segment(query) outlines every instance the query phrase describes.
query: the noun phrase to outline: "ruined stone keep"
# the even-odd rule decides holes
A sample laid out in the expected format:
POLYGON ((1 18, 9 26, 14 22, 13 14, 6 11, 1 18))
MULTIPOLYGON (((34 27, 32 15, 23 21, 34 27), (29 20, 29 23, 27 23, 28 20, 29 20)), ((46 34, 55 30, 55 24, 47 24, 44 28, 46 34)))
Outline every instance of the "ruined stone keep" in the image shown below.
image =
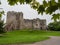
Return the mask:
POLYGON ((28 29, 38 29, 42 30, 46 29, 46 20, 44 20, 46 19, 42 20, 38 18, 34 19, 24 19, 23 17, 23 13, 22 12, 18 12, 10 11, 8 12, 7 13, 7 17, 5 29, 8 31, 13 30, 28 29))

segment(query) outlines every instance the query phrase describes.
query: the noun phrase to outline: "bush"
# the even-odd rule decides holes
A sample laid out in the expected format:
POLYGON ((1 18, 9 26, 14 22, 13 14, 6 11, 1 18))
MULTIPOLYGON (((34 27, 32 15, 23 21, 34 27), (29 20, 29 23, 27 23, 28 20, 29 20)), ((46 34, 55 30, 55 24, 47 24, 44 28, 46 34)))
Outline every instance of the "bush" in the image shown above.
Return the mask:
POLYGON ((4 29, 3 24, 4 26, 4 22, 2 21, 0 21, 0 34, 5 32, 4 29))
POLYGON ((48 25, 48 28, 53 31, 60 31, 60 21, 58 22, 53 22, 48 25))

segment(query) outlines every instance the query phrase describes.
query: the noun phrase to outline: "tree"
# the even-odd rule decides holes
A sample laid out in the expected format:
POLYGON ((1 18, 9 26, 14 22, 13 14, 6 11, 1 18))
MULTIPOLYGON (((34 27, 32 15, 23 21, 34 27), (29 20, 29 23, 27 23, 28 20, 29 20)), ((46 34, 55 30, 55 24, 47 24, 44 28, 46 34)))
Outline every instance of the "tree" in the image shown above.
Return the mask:
POLYGON ((3 28, 4 25, 4 22, 2 21, 0 21, 0 34, 5 32, 4 30, 4 26, 3 28))
POLYGON ((4 13, 4 11, 1 11, 0 14, 0 34, 5 32, 4 29, 3 25, 4 27, 4 24, 3 20, 1 20, 1 18, 4 13))
POLYGON ((60 31, 60 21, 56 22, 53 22, 48 25, 48 28, 51 30, 56 31, 60 31))
POLYGON ((4 30, 4 26, 3 28, 4 25, 4 23, 1 19, 1 15, 2 16, 4 12, 2 12, 4 11, 0 12, 0 34, 5 32, 4 30))
POLYGON ((54 19, 56 22, 57 19, 60 20, 60 13, 55 14, 56 10, 59 10, 60 12, 60 0, 57 0, 57 3, 56 0, 48 0, 50 1, 43 0, 43 4, 41 4, 36 0, 8 0, 9 4, 12 5, 18 4, 18 2, 21 4, 26 4, 24 3, 29 4, 30 4, 30 6, 34 9, 38 11, 38 15, 39 14, 41 13, 42 15, 45 11, 46 14, 49 14, 53 16, 52 19, 54 19))
MULTIPOLYGON (((4 13, 4 11, 0 11, 0 34, 5 32, 4 29, 3 25, 4 27, 4 23, 1 19, 1 18, 4 13)), ((0 4, 1 6, 1 1, 0 4)), ((1 7, 0 9, 2 9, 1 7)))

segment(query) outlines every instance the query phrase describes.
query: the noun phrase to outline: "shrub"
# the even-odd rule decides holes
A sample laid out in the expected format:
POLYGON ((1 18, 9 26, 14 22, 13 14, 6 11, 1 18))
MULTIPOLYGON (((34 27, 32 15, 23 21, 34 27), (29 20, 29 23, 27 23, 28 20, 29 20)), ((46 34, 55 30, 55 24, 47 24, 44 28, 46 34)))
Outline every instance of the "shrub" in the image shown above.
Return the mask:
POLYGON ((4 26, 3 28, 4 25, 4 22, 2 21, 0 21, 0 34, 5 32, 4 30, 4 26))
POLYGON ((60 31, 60 21, 58 22, 53 22, 48 25, 48 28, 51 30, 56 31, 60 31))

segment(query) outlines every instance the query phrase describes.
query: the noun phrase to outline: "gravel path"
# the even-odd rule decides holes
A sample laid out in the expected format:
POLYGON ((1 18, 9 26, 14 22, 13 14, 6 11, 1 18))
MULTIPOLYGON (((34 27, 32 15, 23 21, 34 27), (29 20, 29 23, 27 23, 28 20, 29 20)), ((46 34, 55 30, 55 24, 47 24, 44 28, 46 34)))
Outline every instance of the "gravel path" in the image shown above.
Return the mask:
MULTIPOLYGON (((14 45, 60 45, 60 37, 52 36, 51 37, 51 38, 47 40, 38 42, 31 44, 11 44, 14 45)), ((10 43, 9 45, 11 45, 10 43)))
POLYGON ((35 44, 30 44, 33 45, 60 45, 60 37, 55 37, 53 36, 49 39, 44 41, 33 43, 35 44))

